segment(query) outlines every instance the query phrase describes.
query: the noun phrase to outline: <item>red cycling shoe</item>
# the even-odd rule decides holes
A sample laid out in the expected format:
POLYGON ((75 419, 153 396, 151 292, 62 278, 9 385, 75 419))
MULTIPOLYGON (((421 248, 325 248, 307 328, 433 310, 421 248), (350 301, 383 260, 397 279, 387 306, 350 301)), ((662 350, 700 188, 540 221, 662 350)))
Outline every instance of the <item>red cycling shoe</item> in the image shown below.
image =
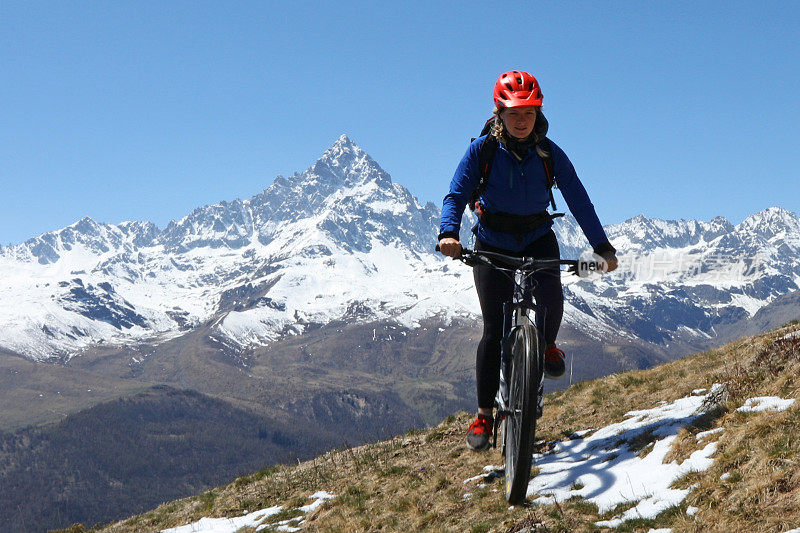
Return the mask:
POLYGON ((562 377, 565 372, 565 355, 563 351, 558 348, 554 344, 546 349, 544 355, 545 360, 544 367, 545 378, 556 379, 562 377))
POLYGON ((467 434, 467 444, 470 449, 478 451, 487 449, 489 446, 489 442, 492 435, 494 417, 479 414, 476 419, 469 427, 467 434))

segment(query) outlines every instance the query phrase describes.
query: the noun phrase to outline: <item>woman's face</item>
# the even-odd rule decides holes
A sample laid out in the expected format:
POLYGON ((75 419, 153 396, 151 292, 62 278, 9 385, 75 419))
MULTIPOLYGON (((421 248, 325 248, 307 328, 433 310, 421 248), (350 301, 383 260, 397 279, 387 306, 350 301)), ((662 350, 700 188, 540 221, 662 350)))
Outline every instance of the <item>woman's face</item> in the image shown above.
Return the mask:
POLYGON ((506 109, 502 111, 500 116, 505 126, 507 132, 514 137, 519 139, 523 139, 529 136, 533 131, 537 113, 536 107, 519 107, 506 109))

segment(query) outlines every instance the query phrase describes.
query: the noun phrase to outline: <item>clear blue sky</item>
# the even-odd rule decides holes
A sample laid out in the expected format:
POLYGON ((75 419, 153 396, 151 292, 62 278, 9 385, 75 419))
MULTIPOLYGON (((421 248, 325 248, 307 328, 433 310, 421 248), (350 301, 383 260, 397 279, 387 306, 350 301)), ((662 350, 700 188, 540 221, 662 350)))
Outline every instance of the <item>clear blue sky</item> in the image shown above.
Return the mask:
POLYGON ((400 183, 423 201, 441 202, 459 158, 492 109, 491 90, 498 73, 514 68, 532 71, 542 84, 551 137, 566 150, 586 186, 604 223, 618 222, 638 214, 669 219, 726 217, 736 224, 749 214, 776 204, 800 213, 800 69, 800 2, 587 1, 583 2, 373 2, 41 1, 1 0, 0 9, 0 245, 14 244, 89 216, 98 221, 149 220, 162 227, 201 205, 251 196, 270 185, 276 175, 305 170, 344 132, 367 151, 400 183))

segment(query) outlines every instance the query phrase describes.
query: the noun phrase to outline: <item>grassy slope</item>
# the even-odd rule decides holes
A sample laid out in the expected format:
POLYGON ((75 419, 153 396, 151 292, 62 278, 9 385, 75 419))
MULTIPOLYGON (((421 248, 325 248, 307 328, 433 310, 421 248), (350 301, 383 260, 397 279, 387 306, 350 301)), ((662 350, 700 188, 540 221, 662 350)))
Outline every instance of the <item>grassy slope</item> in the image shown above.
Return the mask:
MULTIPOLYGON (((708 428, 723 427, 713 467, 704 472, 692 474, 678 482, 677 488, 695 487, 680 507, 669 510, 653 520, 628 523, 620 530, 647 531, 652 527, 670 527, 675 531, 783 531, 800 526, 800 404, 780 413, 745 414, 734 412, 749 396, 800 397, 800 339, 780 340, 786 334, 799 328, 797 323, 645 371, 634 371, 585 382, 547 396, 538 437, 547 440, 560 439, 573 431, 603 426, 622 420, 625 411, 653 407, 660 401, 673 401, 716 383, 728 384, 718 411, 695 426, 681 431, 668 460, 681 460, 700 447, 693 435, 708 428), (700 508, 693 518, 684 513, 687 505, 700 508), (724 473, 731 474, 723 481, 719 478, 724 473)), ((430 429, 359 448, 334 451, 293 467, 279 467, 237 479, 234 483, 188 499, 168 503, 151 512, 98 530, 108 532, 142 532, 180 525, 208 516, 231 517, 278 504, 290 509, 309 503, 308 497, 317 490, 327 490, 339 496, 306 516, 305 528, 322 531, 518 531, 533 525, 532 531, 596 531, 595 520, 610 518, 617 511, 598 516, 596 507, 578 498, 554 506, 518 507, 510 509, 502 497, 502 480, 488 481, 484 489, 461 482, 480 473, 485 465, 503 463, 497 451, 474 454, 463 445, 463 434, 472 416, 463 412, 430 429)), ((285 513, 274 518, 275 523, 290 516, 285 513)))
POLYGON ((62 419, 66 415, 83 410, 97 404, 134 394, 146 389, 149 384, 100 375, 78 368, 72 368, 60 365, 36 363, 8 352, 0 351, 0 431, 9 431, 62 419))

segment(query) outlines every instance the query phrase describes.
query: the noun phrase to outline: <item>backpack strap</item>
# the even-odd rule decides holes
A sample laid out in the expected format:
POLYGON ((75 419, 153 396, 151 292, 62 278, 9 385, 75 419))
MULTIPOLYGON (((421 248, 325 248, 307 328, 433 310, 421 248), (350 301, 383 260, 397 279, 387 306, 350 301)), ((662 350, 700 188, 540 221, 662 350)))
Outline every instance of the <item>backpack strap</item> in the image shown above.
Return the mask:
POLYGON ((487 185, 493 161, 497 150, 499 146, 498 140, 492 135, 488 135, 484 132, 491 129, 491 123, 494 119, 490 119, 485 125, 481 134, 486 136, 478 151, 478 162, 480 173, 480 180, 478 185, 472 194, 469 204, 469 208, 474 211, 478 207, 480 217, 480 208, 479 199, 487 185))
POLYGON ((545 137, 537 144, 543 151, 547 153, 547 156, 542 158, 544 168, 548 184, 548 192, 551 205, 554 212, 557 210, 552 189, 556 185, 554 171, 554 162, 552 152, 552 147, 550 141, 547 137, 545 137))

